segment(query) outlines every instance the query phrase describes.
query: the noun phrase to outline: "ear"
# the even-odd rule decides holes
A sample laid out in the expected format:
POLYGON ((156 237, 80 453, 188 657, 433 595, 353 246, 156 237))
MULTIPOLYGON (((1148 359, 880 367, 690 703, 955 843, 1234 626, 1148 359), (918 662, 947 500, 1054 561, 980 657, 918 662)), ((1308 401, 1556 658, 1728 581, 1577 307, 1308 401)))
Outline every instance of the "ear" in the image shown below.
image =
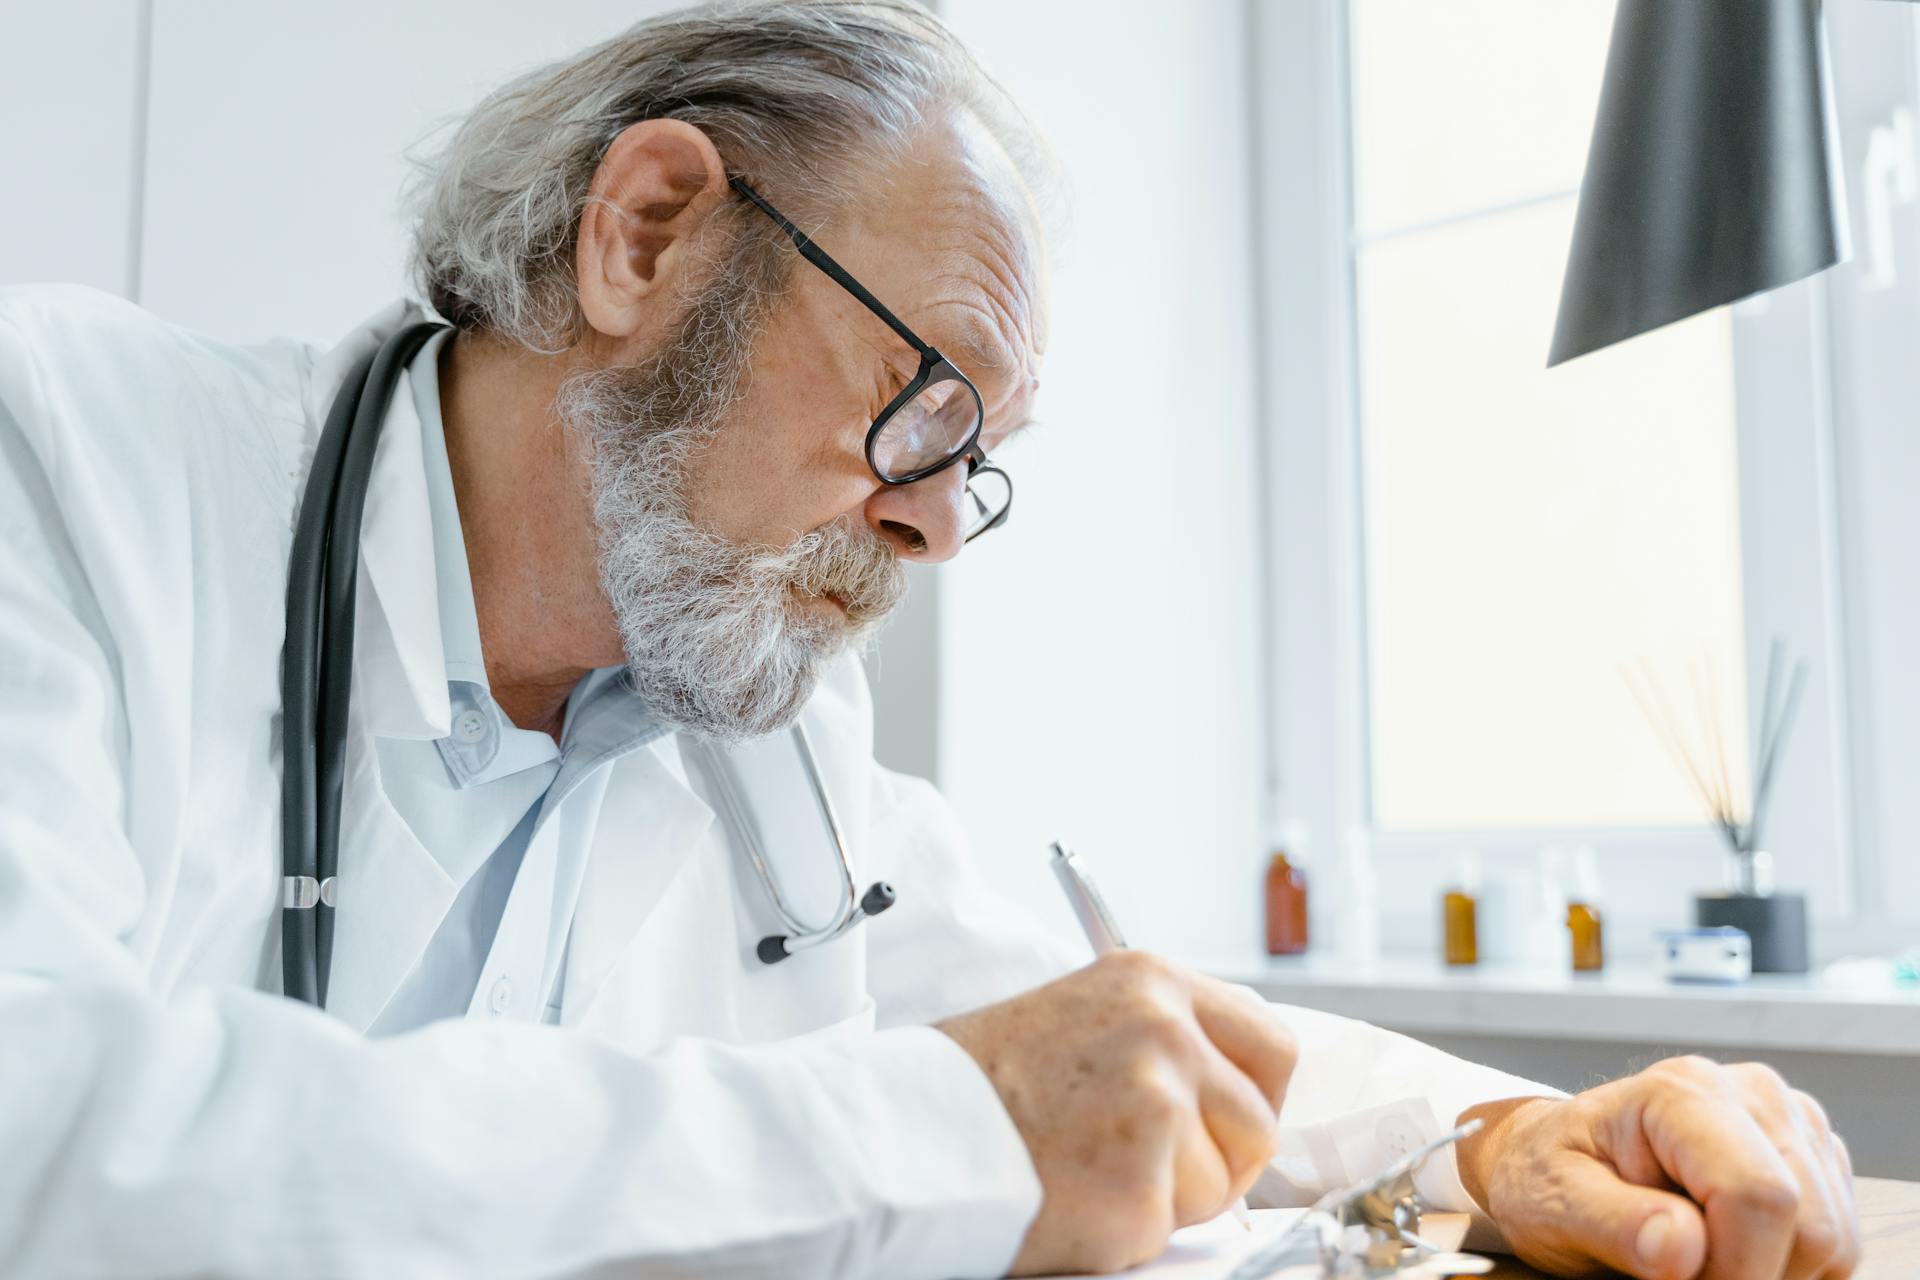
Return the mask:
POLYGON ((658 320, 678 278, 690 269, 695 234, 728 196, 727 178, 721 157, 704 131, 674 119, 650 119, 631 125, 616 137, 597 168, 577 235, 575 269, 581 312, 592 329, 613 338, 628 338, 658 320))

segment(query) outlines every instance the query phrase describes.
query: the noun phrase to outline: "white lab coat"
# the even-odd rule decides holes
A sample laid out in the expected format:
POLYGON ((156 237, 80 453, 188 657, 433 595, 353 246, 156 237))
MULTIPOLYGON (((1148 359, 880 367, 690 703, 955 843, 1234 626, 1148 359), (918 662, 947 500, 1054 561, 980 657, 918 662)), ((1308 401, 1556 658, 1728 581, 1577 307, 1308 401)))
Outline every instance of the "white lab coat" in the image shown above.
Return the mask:
MULTIPOLYGON (((571 931, 558 1027, 477 1016, 382 1039, 363 1035, 421 954, 459 888, 385 800, 374 741, 446 734, 448 711, 417 423, 409 396, 396 396, 378 449, 364 527, 337 937, 327 1013, 279 998, 279 660, 291 524, 321 421, 348 364, 402 320, 397 306, 328 353, 289 342, 237 349, 177 329, 120 300, 79 288, 0 290, 0 1270, 12 1275, 996 1275, 1010 1261, 1039 1203, 1039 1187, 1014 1127, 971 1058, 924 1022, 1015 993, 1078 963, 987 893, 967 865, 957 824, 932 788, 874 765, 868 692, 854 661, 838 666, 804 713, 860 877, 897 883, 899 906, 841 939, 768 968, 751 951, 771 925, 762 890, 716 814, 700 754, 668 736, 614 765, 571 931)), ((1277 1184, 1306 1194, 1378 1159, 1473 1101, 1538 1089, 1362 1025, 1291 1010, 1304 1042, 1277 1184)), ((1432 1183, 1442 1199, 1461 1196, 1445 1166, 1432 1183)))

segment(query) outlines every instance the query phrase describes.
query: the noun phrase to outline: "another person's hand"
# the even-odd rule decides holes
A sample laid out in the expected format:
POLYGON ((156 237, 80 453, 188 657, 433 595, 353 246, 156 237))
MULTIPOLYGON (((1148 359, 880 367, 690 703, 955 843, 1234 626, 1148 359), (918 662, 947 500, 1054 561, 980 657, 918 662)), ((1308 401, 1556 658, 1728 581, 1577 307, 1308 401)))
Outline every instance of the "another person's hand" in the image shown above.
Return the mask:
POLYGON ((1512 1100, 1470 1109, 1462 1118, 1481 1117, 1487 1128, 1461 1145, 1461 1180, 1505 1234, 1512 1252, 1537 1267, 1561 1275, 1581 1275, 1607 1267, 1647 1280, 1835 1280, 1850 1275, 1858 1260, 1860 1231, 1848 1153, 1818 1103, 1762 1064, 1723 1065, 1699 1058, 1676 1058, 1565 1100, 1512 1100))
POLYGON ((1118 1270, 1158 1255, 1173 1228, 1216 1216, 1247 1190, 1276 1151, 1278 1112, 1295 1062, 1295 1043, 1269 1007, 1251 992, 1207 978, 1147 953, 1124 950, 1022 996, 947 1020, 938 1026, 974 1057, 996 1088, 1028 1148, 1044 1190, 1043 1205, 1015 1261, 1013 1275, 1118 1270))

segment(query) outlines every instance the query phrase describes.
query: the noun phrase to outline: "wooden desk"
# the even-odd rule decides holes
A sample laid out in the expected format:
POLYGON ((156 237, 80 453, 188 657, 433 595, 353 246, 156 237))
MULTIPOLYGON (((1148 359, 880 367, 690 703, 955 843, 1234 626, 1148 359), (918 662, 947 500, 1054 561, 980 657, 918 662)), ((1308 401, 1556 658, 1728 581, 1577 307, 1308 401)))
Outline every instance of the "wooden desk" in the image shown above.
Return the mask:
MULTIPOLYGON (((1853 1280, 1917 1280, 1920 1276, 1920 1183, 1868 1178, 1857 1179, 1857 1193, 1865 1241, 1864 1256, 1853 1280)), ((1492 1275, 1510 1280, 1536 1280, 1542 1274, 1511 1258, 1502 1258, 1492 1275)))

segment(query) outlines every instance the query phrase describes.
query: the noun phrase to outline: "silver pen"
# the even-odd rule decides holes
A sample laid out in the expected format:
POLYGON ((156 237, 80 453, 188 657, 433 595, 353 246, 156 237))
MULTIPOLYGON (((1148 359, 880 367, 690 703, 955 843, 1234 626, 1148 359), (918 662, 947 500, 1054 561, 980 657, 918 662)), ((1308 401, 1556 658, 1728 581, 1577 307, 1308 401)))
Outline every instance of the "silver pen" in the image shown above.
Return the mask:
POLYGON ((1050 864, 1096 956, 1126 948, 1126 943, 1103 898, 1087 873, 1078 855, 1068 850, 1057 840, 1050 844, 1053 856, 1050 864))
MULTIPOLYGON (((1052 856, 1050 864, 1088 941, 1097 956, 1126 948, 1127 944, 1104 899, 1092 880, 1079 856, 1056 839, 1050 845, 1052 856)), ((1235 1220, 1250 1232, 1252 1228, 1245 1197, 1240 1197, 1231 1208, 1235 1220)))

